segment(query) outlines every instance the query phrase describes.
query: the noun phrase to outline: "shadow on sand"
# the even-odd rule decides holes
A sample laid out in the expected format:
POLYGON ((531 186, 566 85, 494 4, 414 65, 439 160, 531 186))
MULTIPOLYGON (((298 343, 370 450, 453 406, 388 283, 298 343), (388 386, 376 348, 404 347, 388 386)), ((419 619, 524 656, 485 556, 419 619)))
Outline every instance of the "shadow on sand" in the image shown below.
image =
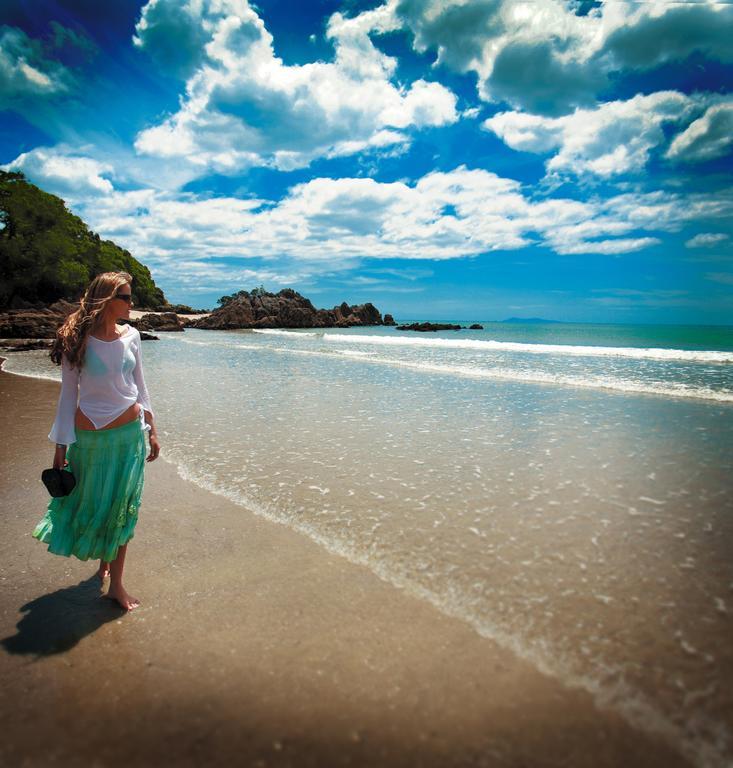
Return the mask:
POLYGON ((101 584, 97 576, 92 576, 76 585, 64 588, 38 598, 21 607, 20 611, 26 615, 17 623, 17 634, 0 641, 5 650, 12 654, 50 655, 67 651, 76 645, 81 639, 95 631, 104 624, 119 618, 126 612, 114 602, 103 598, 101 594, 101 584))

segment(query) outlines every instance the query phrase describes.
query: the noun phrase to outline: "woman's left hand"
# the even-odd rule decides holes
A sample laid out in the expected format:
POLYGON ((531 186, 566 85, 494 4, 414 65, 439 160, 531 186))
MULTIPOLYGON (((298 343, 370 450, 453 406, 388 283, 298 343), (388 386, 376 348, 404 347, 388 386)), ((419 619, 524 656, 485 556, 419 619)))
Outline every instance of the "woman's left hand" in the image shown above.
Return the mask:
POLYGON ((146 459, 147 463, 153 461, 158 458, 160 451, 160 445, 156 435, 151 434, 149 437, 150 451, 149 455, 146 459))

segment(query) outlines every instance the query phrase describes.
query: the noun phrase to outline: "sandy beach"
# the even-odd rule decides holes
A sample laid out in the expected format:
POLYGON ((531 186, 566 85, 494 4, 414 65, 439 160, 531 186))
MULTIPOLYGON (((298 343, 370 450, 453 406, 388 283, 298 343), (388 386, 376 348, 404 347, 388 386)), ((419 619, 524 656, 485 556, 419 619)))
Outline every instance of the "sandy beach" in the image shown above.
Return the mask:
POLYGON ((143 606, 126 615, 101 597, 94 564, 52 556, 30 534, 49 501, 39 475, 53 460, 48 437, 59 389, 58 383, 0 373, 2 452, 0 543, 2 674, 0 764, 10 766, 84 765, 411 766, 676 766, 689 764, 659 738, 641 732, 617 714, 600 709, 587 691, 567 688, 459 621, 384 582, 368 570, 329 553, 305 537, 179 478, 175 467, 162 459, 146 466, 146 484, 137 532, 128 550, 125 585, 143 606))
MULTIPOLYGON (((156 314, 154 315, 167 314, 162 312, 151 312, 140 310, 130 310, 130 318, 133 320, 138 320, 142 317, 147 314, 156 314)), ((193 320, 198 319, 205 317, 208 317, 210 313, 200 313, 198 314, 190 314, 180 315, 181 318, 193 320)))

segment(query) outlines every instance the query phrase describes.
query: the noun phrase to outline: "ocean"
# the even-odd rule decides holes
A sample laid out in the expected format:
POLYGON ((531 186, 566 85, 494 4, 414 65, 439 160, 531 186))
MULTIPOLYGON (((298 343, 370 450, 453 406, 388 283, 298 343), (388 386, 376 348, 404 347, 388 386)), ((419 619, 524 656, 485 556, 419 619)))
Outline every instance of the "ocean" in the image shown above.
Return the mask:
MULTIPOLYGON (((242 505, 242 510, 287 525, 474 628, 566 684, 590 690, 599 706, 619 713, 640 730, 661 734, 698 766, 724 766, 733 757, 733 327, 641 326, 484 322, 484 330, 419 334, 381 327, 334 329, 164 333, 143 347, 146 378, 155 410, 164 459, 175 464, 183 477, 242 505)), ((11 353, 4 369, 33 376, 60 377, 44 352, 11 353)))

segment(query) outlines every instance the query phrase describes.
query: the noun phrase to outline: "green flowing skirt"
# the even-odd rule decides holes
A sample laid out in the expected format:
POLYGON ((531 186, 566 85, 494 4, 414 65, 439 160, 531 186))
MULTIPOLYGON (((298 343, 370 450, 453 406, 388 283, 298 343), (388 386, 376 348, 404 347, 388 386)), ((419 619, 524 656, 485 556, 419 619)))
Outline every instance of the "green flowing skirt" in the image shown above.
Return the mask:
POLYGON ((105 430, 76 430, 76 441, 67 449, 67 461, 76 481, 75 487, 68 496, 52 498, 46 513, 33 532, 33 537, 47 544, 50 552, 67 557, 73 555, 81 560, 96 559, 111 561, 116 559, 119 547, 126 544, 133 536, 143 489, 146 446, 141 421, 137 419, 119 427, 105 430))

